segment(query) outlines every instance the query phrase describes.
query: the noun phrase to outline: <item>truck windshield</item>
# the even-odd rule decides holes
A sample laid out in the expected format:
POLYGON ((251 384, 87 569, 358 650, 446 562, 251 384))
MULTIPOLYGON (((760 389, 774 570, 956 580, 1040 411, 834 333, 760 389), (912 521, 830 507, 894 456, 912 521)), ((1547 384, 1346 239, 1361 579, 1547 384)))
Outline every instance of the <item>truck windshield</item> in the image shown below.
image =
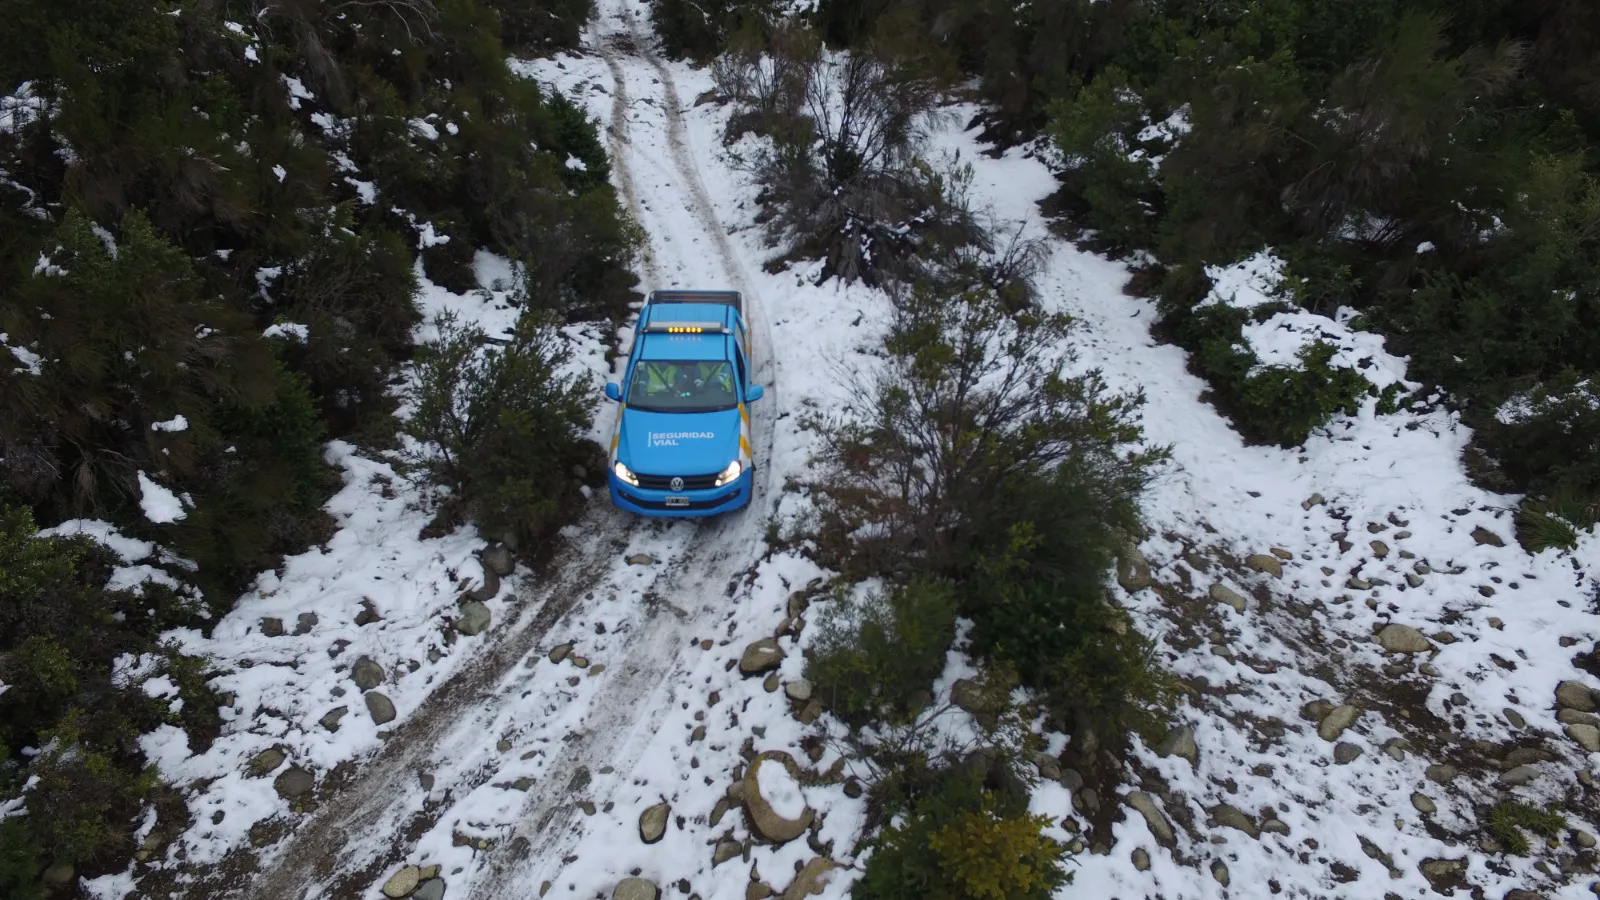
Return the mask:
POLYGON ((674 361, 642 360, 636 364, 627 399, 628 407, 643 411, 664 412, 711 412, 733 408, 738 402, 732 368, 727 361, 674 361))

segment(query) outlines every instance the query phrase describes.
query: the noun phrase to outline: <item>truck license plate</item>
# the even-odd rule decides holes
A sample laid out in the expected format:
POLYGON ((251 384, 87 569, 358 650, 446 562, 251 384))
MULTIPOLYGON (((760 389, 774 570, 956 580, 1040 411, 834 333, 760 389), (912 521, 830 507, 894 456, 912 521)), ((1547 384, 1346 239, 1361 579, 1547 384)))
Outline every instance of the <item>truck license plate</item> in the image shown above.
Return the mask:
POLYGON ((689 507, 690 499, 686 497, 667 497, 664 504, 668 507, 689 507))

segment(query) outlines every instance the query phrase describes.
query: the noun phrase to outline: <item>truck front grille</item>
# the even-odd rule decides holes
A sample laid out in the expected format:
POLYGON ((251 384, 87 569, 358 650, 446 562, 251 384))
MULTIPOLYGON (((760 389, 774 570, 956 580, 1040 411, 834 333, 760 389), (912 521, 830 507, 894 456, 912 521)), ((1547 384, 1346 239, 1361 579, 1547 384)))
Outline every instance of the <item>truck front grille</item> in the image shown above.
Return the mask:
POLYGON ((710 489, 716 487, 715 481, 719 473, 685 476, 654 475, 639 473, 634 473, 639 482, 639 487, 644 489, 668 491, 672 490, 672 481, 674 477, 681 477, 683 481, 682 490, 686 491, 710 489))

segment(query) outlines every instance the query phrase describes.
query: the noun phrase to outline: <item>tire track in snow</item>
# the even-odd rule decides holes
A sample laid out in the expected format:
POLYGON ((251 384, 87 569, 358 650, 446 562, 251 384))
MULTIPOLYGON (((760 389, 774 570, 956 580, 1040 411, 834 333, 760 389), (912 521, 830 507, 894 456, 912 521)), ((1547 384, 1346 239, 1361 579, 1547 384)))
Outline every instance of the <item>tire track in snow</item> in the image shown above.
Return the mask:
MULTIPOLYGON (((355 781, 332 796, 280 846, 243 887, 243 896, 251 900, 330 895, 315 889, 361 866, 382 861, 383 852, 356 859, 365 838, 387 834, 389 851, 427 810, 420 801, 417 789, 419 772, 440 772, 439 760, 471 761, 474 756, 464 745, 478 742, 495 709, 485 699, 515 694, 516 685, 506 686, 507 677, 557 623, 563 620, 615 570, 611 540, 569 540, 557 554, 566 561, 520 596, 507 621, 492 632, 490 642, 431 695, 418 710, 397 723, 397 735, 362 766, 355 781)), ((577 526, 583 536, 614 534, 623 541, 633 536, 642 523, 629 521, 603 501, 595 501, 577 526)), ((442 787, 461 796, 493 777, 492 769, 458 767, 442 787)), ((214 898, 227 888, 202 881, 188 895, 214 898)))
MULTIPOLYGON (((761 514, 770 511, 771 472, 778 366, 771 352, 770 325, 765 309, 751 289, 740 259, 719 223, 692 154, 682 118, 682 104, 669 69, 650 49, 625 4, 612 2, 601 11, 609 20, 624 19, 625 31, 602 36, 596 43, 613 80, 617 110, 632 104, 626 73, 618 55, 616 37, 627 37, 628 49, 655 69, 662 89, 658 105, 665 114, 668 147, 687 211, 715 245, 717 260, 732 286, 744 294, 747 315, 762 341, 756 369, 769 392, 752 416, 761 453, 750 506, 742 512, 701 525, 705 554, 690 565, 680 565, 663 587, 662 597, 700 597, 697 607, 663 618, 656 609, 641 625, 648 633, 621 665, 622 669, 590 707, 595 712, 580 736, 564 745, 560 760, 530 793, 513 839, 495 847, 466 891, 471 898, 526 898, 532 886, 556 877, 566 864, 565 851, 582 833, 583 822, 577 803, 580 797, 602 806, 635 768, 687 683, 675 677, 691 638, 707 636, 720 622, 726 607, 706 598, 737 595, 739 579, 752 576, 764 545, 761 514), (598 780, 590 769, 603 763, 612 771, 598 780)), ((629 118, 612 114, 613 140, 622 153, 639 152, 628 132, 629 118)), ((634 165, 612 163, 621 177, 631 177, 634 165)), ((625 193, 637 197, 637 185, 630 185, 625 193)), ((683 287, 719 287, 724 285, 690 284, 683 287)))

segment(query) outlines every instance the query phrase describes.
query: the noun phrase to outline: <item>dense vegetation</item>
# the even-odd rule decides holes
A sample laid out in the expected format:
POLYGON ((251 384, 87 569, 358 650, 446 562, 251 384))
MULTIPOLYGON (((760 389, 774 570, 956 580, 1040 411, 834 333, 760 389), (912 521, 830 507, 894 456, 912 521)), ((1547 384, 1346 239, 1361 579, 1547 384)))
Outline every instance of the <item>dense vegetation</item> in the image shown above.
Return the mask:
MULTIPOLYGON (((506 48, 535 52, 575 43, 588 1, 404 0, 374 3, 268 3, 239 0, 69 0, 59 3, 0 1, 0 584, 0 895, 26 898, 51 881, 117 869, 138 849, 130 839, 140 810, 164 795, 139 752, 138 735, 164 723, 184 727, 197 751, 214 735, 216 703, 205 688, 205 664, 158 645, 162 629, 212 622, 258 573, 328 534, 321 507, 340 479, 323 461, 323 442, 336 437, 378 450, 395 446, 396 374, 412 355, 419 273, 456 292, 478 289, 473 260, 480 247, 515 261, 523 305, 542 323, 613 317, 626 308, 633 229, 622 219, 597 131, 575 106, 510 73, 506 48), (109 521, 180 585, 108 583, 118 557, 84 538, 39 538, 34 524, 81 518, 109 521), (184 703, 151 699, 136 680, 164 673, 184 703), (137 660, 137 676, 112 674, 115 660, 137 660)), ((529 324, 503 366, 520 385, 549 375, 554 348, 529 324)), ((494 524, 530 535, 550 526, 559 497, 532 496, 527 485, 513 499, 537 515, 486 510, 494 524)), ((509 488, 480 457, 470 483, 446 483, 460 500, 509 488)), ((164 831, 181 825, 182 803, 158 804, 164 831)), ((576 459, 574 445, 550 447, 552 460, 576 459)), ((446 523, 481 508, 457 502, 446 523)))
MULTIPOLYGON (((1333 3, 1316 0, 868 0, 821 0, 807 19, 832 46, 861 49, 892 44, 926 73, 974 78, 991 137, 1005 144, 1044 137, 1059 155, 1062 187, 1051 207, 1076 236, 1111 254, 1143 254, 1135 288, 1160 297, 1164 334, 1192 351, 1192 366, 1211 381, 1214 400, 1248 439, 1295 446, 1333 415, 1374 401, 1387 410, 1440 395, 1477 433, 1469 465, 1489 488, 1529 492, 1549 510, 1582 528, 1600 517, 1600 165, 1592 151, 1600 126, 1600 7, 1557 0, 1391 0, 1333 3), (1266 249, 1285 261, 1278 306, 1328 315, 1348 308, 1355 326, 1384 334, 1424 388, 1411 396, 1381 395, 1350 370, 1333 368, 1319 347, 1297 366, 1268 371, 1238 346, 1242 323, 1276 312, 1199 305, 1213 286, 1206 268, 1234 263, 1266 249)), ((693 5, 661 0, 657 26, 684 53, 700 56, 783 30, 764 0, 693 5)))

